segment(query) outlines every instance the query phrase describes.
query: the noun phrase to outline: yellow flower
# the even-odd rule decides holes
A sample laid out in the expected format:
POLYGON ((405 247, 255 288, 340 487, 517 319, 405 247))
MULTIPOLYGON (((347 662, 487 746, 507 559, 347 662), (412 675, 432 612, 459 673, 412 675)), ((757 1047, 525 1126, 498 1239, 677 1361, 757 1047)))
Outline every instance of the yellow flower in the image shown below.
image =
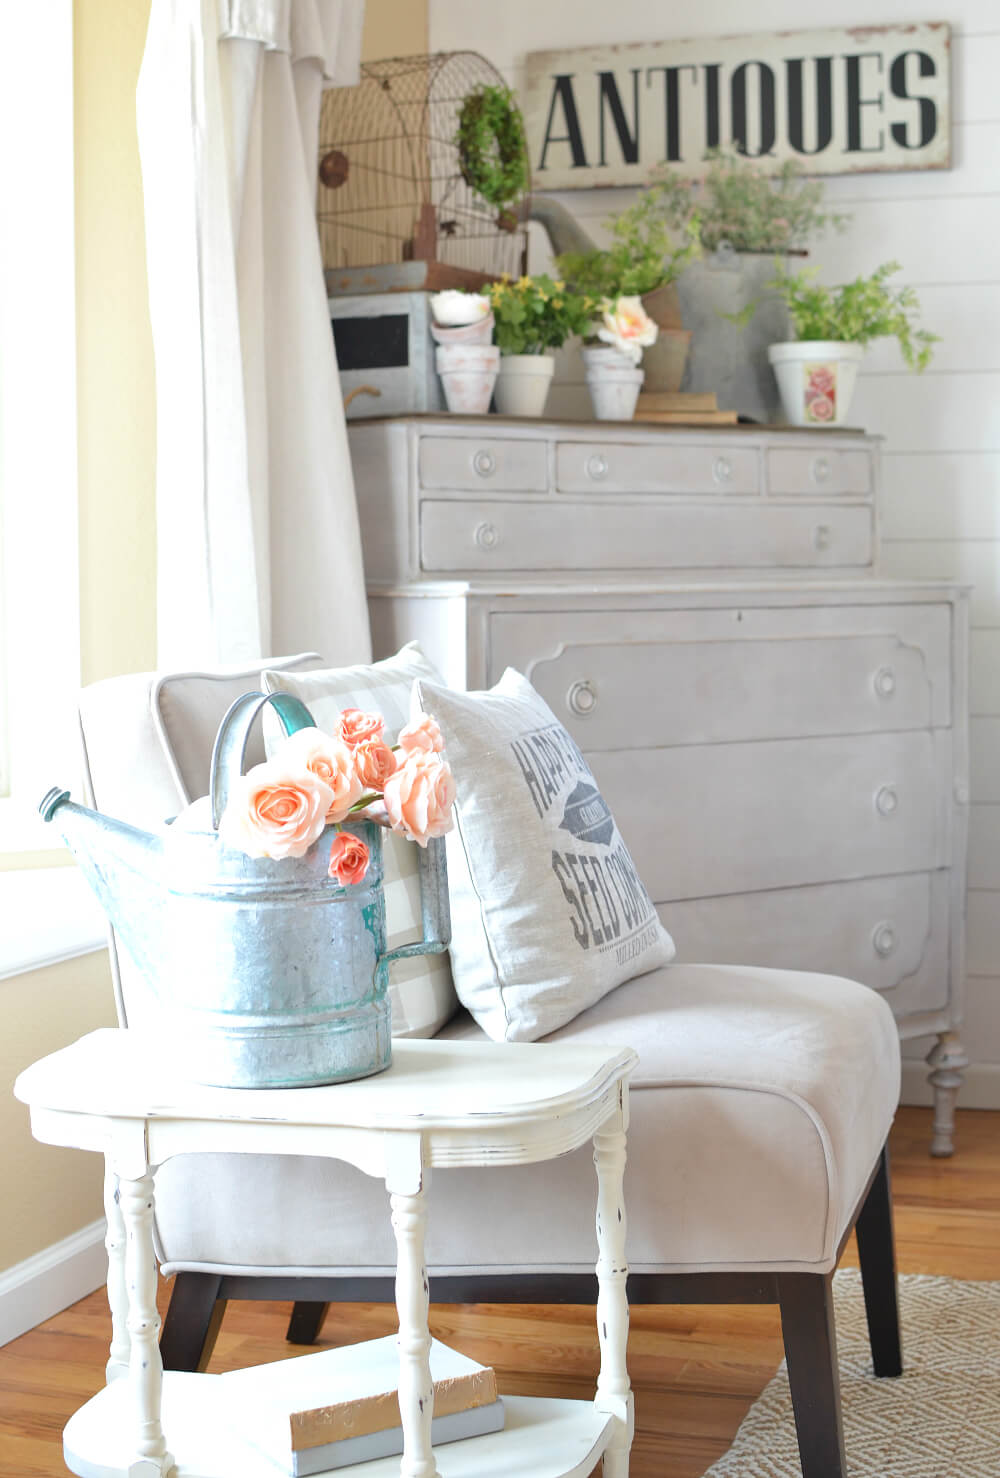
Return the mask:
POLYGON ((554 284, 555 289, 559 292, 564 291, 565 287, 564 281, 560 280, 556 280, 554 284))
POLYGON ((503 272, 501 275, 501 284, 508 284, 511 280, 511 275, 507 272, 503 272))
POLYGON ((528 275, 523 275, 516 284, 519 290, 528 290, 532 285, 532 278, 528 275))
POLYGON ((552 306, 554 309, 558 309, 562 308, 563 304, 563 299, 560 297, 556 297, 552 299, 552 306))

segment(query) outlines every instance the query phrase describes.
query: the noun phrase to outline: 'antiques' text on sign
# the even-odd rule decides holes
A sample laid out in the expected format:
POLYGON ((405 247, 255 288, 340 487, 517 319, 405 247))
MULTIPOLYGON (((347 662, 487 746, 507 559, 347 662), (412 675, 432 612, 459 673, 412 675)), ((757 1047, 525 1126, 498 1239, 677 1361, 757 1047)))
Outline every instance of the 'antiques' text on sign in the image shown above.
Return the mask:
POLYGON ((662 42, 528 54, 523 102, 535 188, 559 189, 643 183, 652 167, 664 163, 686 174, 700 174, 705 156, 715 150, 740 153, 768 171, 792 157, 810 174, 948 167, 950 163, 949 27, 943 23, 921 24, 662 42))

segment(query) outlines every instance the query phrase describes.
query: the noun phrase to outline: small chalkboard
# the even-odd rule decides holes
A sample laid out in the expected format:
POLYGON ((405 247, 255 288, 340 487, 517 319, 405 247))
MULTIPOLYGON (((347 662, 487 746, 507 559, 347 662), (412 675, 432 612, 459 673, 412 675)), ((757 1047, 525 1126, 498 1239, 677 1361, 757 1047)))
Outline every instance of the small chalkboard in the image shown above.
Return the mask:
POLYGON ((406 367, 409 363, 409 314, 394 314, 368 317, 338 317, 331 320, 339 369, 343 371, 406 367))

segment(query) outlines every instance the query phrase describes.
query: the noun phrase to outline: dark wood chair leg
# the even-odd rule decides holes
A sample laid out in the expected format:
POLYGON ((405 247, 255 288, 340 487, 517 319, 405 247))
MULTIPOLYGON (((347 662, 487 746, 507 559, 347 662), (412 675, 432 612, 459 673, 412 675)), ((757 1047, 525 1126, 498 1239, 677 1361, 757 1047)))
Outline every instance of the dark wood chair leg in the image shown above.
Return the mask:
POLYGON ((160 1351, 164 1369, 191 1372, 204 1371, 208 1365, 226 1307, 226 1301, 220 1297, 223 1276, 206 1273, 182 1272, 176 1275, 160 1340, 160 1351))
POLYGON ((795 1419, 803 1478, 847 1478, 840 1396, 832 1290, 832 1275, 790 1273, 776 1275, 789 1382, 795 1419))
POLYGON ((856 1222, 855 1228, 862 1278, 874 1373, 878 1377, 898 1377, 903 1370, 897 1292, 897 1283, 888 1152, 887 1146, 883 1151, 880 1165, 856 1222))
POLYGON ((318 1338, 329 1307, 328 1302, 295 1301, 285 1337, 287 1342, 300 1345, 312 1345, 318 1338))

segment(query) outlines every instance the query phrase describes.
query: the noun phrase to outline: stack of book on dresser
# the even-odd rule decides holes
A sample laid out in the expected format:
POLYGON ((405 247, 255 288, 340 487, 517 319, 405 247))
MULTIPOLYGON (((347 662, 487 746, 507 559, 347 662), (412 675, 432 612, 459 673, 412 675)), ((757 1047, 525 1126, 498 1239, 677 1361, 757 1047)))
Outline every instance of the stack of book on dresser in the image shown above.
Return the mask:
POLYGON ((634 418, 637 421, 681 425, 731 425, 738 423, 738 413, 734 410, 719 410, 715 392, 652 392, 640 392, 634 418))
MULTIPOLYGON (((298 1478, 402 1453, 403 1445, 398 1395, 399 1353, 396 1338, 392 1336, 235 1371, 221 1376, 230 1418, 253 1444, 291 1478, 298 1478)), ((504 1414, 493 1368, 482 1366, 433 1339, 429 1362, 435 1395, 431 1442, 436 1445, 503 1430, 504 1414)))

